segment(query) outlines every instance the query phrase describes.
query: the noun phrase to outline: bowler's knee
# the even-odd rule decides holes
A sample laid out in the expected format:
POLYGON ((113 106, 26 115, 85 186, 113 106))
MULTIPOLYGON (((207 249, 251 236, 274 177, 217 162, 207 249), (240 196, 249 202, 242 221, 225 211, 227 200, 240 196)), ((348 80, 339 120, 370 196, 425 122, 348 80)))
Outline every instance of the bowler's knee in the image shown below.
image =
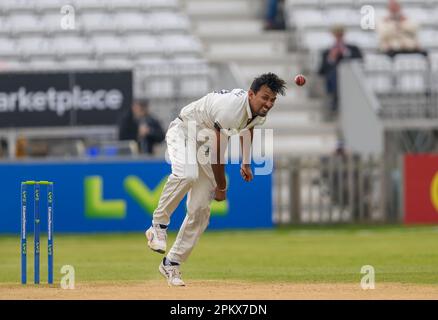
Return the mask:
POLYGON ((202 228, 204 232, 206 230, 209 224, 210 220, 210 210, 207 215, 203 216, 202 228))
POLYGON ((197 204, 198 205, 190 204, 187 207, 187 213, 190 215, 196 216, 199 219, 209 218, 210 214, 210 207, 208 206, 204 206, 197 204))
POLYGON ((191 216, 194 218, 190 220, 192 223, 198 225, 201 232, 204 232, 207 228, 209 224, 210 218, 210 209, 208 208, 205 208, 192 212, 191 216))

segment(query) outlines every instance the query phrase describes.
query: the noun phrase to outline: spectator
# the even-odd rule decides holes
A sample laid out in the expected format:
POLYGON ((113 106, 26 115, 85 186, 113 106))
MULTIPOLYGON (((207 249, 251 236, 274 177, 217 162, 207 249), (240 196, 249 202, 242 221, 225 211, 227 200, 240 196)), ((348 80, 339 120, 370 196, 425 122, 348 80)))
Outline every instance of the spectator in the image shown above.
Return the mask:
POLYGON ((360 50, 357 46, 345 43, 344 38, 344 34, 345 32, 343 26, 334 26, 331 31, 335 39, 333 46, 323 51, 321 60, 321 64, 318 73, 325 78, 326 86, 326 90, 329 95, 331 100, 330 105, 330 110, 332 114, 336 113, 338 108, 337 75, 337 65, 343 60, 347 59, 362 58, 362 54, 360 50))
POLYGON ((265 26, 264 27, 265 30, 284 30, 285 28, 284 16, 283 11, 284 0, 266 0, 267 7, 266 8, 265 26))
POLYGON ((389 14, 381 20, 377 26, 377 29, 379 41, 379 49, 384 53, 393 58, 396 54, 403 53, 419 53, 427 56, 427 52, 421 49, 417 39, 417 32, 418 26, 402 13, 401 5, 395 0, 388 0, 388 8, 389 14))
POLYGON ((119 140, 133 140, 137 141, 141 153, 153 154, 155 145, 162 142, 165 138, 163 129, 159 121, 150 114, 149 107, 149 101, 144 99, 134 101, 131 109, 121 118, 119 125, 119 140))

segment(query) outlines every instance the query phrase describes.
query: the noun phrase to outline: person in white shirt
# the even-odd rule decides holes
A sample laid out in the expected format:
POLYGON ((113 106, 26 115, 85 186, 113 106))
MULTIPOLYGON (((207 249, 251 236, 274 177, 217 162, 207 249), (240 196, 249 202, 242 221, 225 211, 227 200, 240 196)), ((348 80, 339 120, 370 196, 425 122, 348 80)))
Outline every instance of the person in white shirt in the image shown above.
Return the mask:
POLYGON ((172 171, 163 189, 159 203, 153 214, 152 226, 145 233, 150 248, 154 251, 161 253, 166 253, 167 228, 172 214, 187 193, 187 213, 174 244, 160 264, 159 271, 167 280, 170 286, 185 286, 181 277, 180 264, 188 258, 197 241, 208 225, 210 216, 210 204, 212 200, 222 201, 226 199, 227 186, 225 177, 224 152, 228 136, 235 134, 241 134, 242 158, 240 173, 243 179, 248 182, 254 178, 250 165, 250 145, 252 141, 254 126, 264 122, 269 111, 274 105, 278 94, 285 95, 286 82, 273 73, 268 73, 255 78, 249 90, 237 89, 229 91, 225 90, 210 93, 198 100, 184 107, 177 118, 170 123, 166 136, 166 140, 172 171), (249 138, 250 143, 244 143, 245 132, 249 138), (208 156, 209 161, 204 161, 201 156, 208 156))
POLYGON ((388 0, 388 15, 384 17, 378 22, 377 29, 379 41, 379 50, 391 57, 393 57, 398 54, 422 54, 427 57, 428 52, 422 49, 417 38, 417 34, 419 27, 416 23, 403 14, 401 4, 396 0, 388 0))

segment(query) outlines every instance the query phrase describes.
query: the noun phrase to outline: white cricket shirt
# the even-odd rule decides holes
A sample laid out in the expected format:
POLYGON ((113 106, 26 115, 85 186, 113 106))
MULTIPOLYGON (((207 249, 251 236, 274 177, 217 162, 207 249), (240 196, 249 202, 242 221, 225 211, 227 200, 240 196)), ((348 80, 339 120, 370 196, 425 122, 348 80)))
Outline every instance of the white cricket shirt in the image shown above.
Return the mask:
POLYGON ((253 119, 248 99, 248 92, 242 89, 234 89, 230 91, 226 90, 210 93, 198 100, 193 102, 186 106, 181 110, 180 115, 184 121, 196 121, 198 128, 219 129, 224 129, 228 135, 239 134, 241 131, 265 123, 266 117, 255 116, 253 119))

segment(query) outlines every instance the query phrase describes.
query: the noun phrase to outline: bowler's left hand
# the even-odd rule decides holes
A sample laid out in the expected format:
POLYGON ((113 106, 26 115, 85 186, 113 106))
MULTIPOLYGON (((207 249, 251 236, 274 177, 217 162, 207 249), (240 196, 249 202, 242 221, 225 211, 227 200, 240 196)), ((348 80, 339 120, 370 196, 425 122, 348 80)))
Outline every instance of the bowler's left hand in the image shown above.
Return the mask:
POLYGON ((242 164, 241 166, 240 173, 242 177, 246 182, 250 182, 253 178, 253 174, 251 168, 252 167, 248 164, 242 164))

